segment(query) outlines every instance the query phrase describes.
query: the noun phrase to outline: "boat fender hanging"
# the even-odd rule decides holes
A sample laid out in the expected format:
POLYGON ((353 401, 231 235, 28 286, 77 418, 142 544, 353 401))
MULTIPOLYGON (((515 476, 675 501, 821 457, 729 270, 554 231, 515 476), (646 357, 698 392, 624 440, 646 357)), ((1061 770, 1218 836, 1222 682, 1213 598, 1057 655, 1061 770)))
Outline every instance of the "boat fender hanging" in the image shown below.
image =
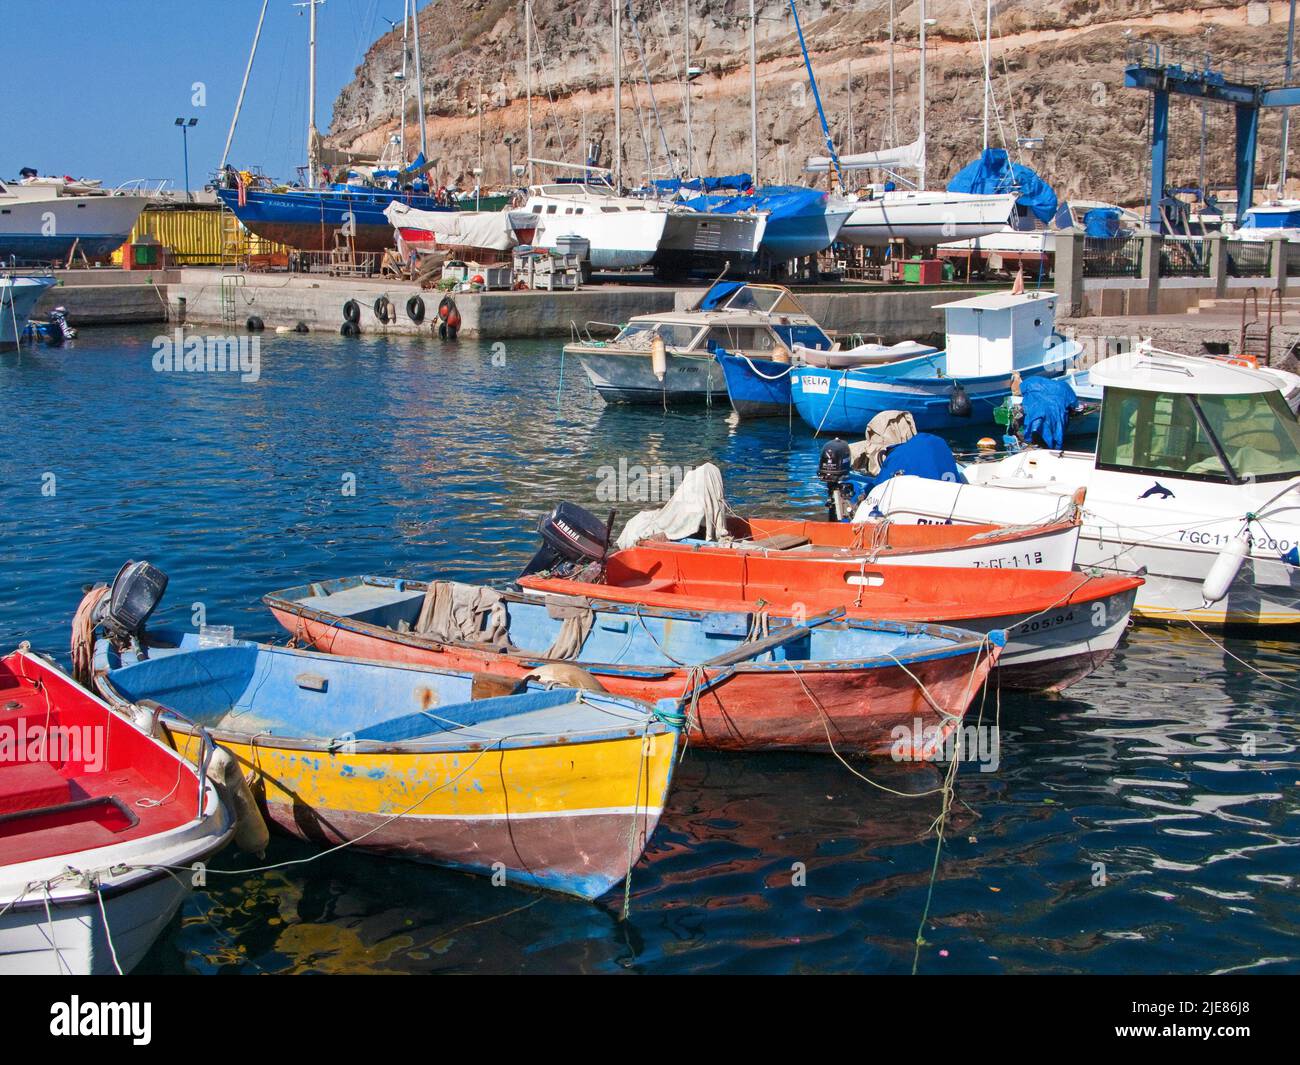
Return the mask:
POLYGON ((309 328, 305 322, 300 320, 296 324, 293 328, 293 332, 297 333, 304 334, 309 332, 309 328))
POLYGON ((240 850, 260 859, 265 853, 269 842, 269 831, 238 762, 228 750, 217 745, 207 765, 207 775, 234 816, 235 820, 234 842, 240 850))
POLYGON ((972 413, 971 401, 963 386, 959 382, 954 385, 949 397, 949 414, 954 417, 969 418, 972 413))
POLYGON ((250 316, 246 322, 246 329, 250 332, 258 332, 263 331, 264 327, 263 320, 257 316, 250 316))
POLYGON ((360 335, 360 330, 357 324, 352 321, 344 321, 340 328, 340 335, 347 337, 356 337, 360 335))
POLYGON ((655 334, 651 344, 651 354, 652 368, 655 376, 661 383, 665 379, 667 367, 665 341, 661 335, 655 334))
POLYGON ((355 299, 349 299, 343 306, 343 314, 346 321, 355 324, 359 322, 361 311, 359 304, 355 299))
POLYGON ((425 305, 423 299, 418 295, 414 295, 407 300, 406 307, 406 312, 410 320, 417 325, 423 322, 425 315, 425 305))
POLYGON ((438 315, 439 319, 438 330, 439 336, 443 339, 455 339, 461 325, 461 317, 455 301, 449 296, 444 296, 438 307, 438 315))
POLYGON ((385 295, 381 295, 375 301, 373 305, 373 310, 376 317, 380 322, 386 324, 394 320, 396 316, 390 299, 385 295))
POLYGON ((1249 553, 1250 543, 1249 525, 1246 523, 1236 537, 1218 554, 1202 584, 1203 607, 1207 607, 1224 599, 1227 595, 1249 553))

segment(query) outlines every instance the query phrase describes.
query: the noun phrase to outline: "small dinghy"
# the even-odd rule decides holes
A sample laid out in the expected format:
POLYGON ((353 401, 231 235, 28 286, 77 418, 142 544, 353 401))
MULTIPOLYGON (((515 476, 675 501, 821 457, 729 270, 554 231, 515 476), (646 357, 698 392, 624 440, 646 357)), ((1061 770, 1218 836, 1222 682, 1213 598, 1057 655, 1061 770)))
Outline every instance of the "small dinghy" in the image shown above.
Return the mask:
POLYGON ((1125 631, 1141 577, 1027 569, 965 569, 936 566, 880 565, 865 558, 791 558, 778 553, 670 550, 641 546, 607 553, 608 534, 598 518, 570 504, 561 504, 542 524, 543 547, 525 569, 518 582, 526 590, 587 600, 638 604, 643 608, 760 614, 776 619, 844 608, 849 618, 949 624, 980 632, 1006 630, 1007 642, 995 670, 1001 685, 1029 690, 1061 690, 1095 670, 1113 651, 1125 631))
POLYGON ((138 964, 173 917, 189 891, 194 876, 189 867, 206 862, 227 844, 235 828, 217 790, 188 762, 120 716, 51 663, 23 648, 0 659, 0 975, 123 974, 138 964))
POLYGON ((549 670, 581 671, 610 692, 642 699, 683 698, 688 704, 689 741, 703 747, 738 750, 790 749, 827 750, 829 741, 839 750, 890 754, 892 729, 920 718, 941 737, 958 724, 1001 650, 1001 633, 985 636, 946 627, 821 617, 799 624, 766 626, 751 606, 721 611, 680 610, 521 595, 473 586, 361 576, 333 580, 275 592, 263 598, 278 621, 299 641, 325 651, 522 677, 549 670), (437 605, 443 599, 460 605, 452 609, 471 618, 470 630, 449 631, 435 619, 449 612, 437 605))
POLYGON ((678 734, 670 713, 615 695, 421 667, 360 660, 190 633, 152 631, 121 651, 107 638, 96 643, 96 678, 103 695, 117 707, 142 706, 158 716, 165 737, 188 758, 197 756, 201 728, 253 773, 269 820, 291 835, 326 846, 353 843, 358 849, 426 861, 590 899, 623 882, 659 821, 670 783, 678 734))

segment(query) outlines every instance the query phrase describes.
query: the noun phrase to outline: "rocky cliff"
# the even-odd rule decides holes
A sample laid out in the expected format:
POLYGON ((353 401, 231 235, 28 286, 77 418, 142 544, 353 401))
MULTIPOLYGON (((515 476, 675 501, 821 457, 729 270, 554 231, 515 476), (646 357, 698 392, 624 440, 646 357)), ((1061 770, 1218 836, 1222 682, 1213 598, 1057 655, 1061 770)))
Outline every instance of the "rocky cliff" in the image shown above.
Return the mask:
MULTIPOLYGON (((1281 83, 1288 4, 1229 4, 1207 0, 997 0, 993 7, 991 144, 1001 146, 1041 137, 1041 145, 1022 148, 1021 160, 1043 174, 1061 193, 1129 204, 1143 201, 1147 180, 1149 94, 1122 87, 1126 50, 1153 41, 1196 57, 1207 53, 1230 75, 1281 83)), ((692 153, 688 162, 684 78, 684 0, 631 0, 623 20, 623 166, 627 181, 681 172, 726 173, 750 169, 748 0, 689 0, 691 64, 703 70, 690 86, 692 153)), ((471 169, 482 166, 485 185, 507 183, 510 162, 524 161, 527 109, 523 0, 462 0, 421 9, 420 26, 428 135, 439 181, 472 184, 471 169)), ((798 0, 799 13, 826 112, 839 150, 867 151, 913 139, 917 127, 918 3, 895 0, 895 46, 889 47, 890 0, 798 0), (891 50, 894 70, 892 121, 889 89, 891 50)), ((608 163, 613 135, 613 41, 610 0, 534 0, 532 111, 535 157, 578 162, 586 142, 595 143, 608 163)), ((929 183, 937 186, 978 153, 983 141, 983 0, 929 0, 927 42, 929 183)), ((802 181, 803 160, 822 149, 822 135, 786 0, 757 0, 759 173, 763 182, 802 181)), ((400 121, 401 32, 391 32, 375 42, 335 104, 328 143, 341 149, 378 154, 400 121)), ((1172 105, 1170 180, 1179 185, 1197 185, 1203 137, 1200 106, 1178 98, 1172 105)), ((1206 179, 1211 186, 1232 184, 1233 115, 1226 107, 1210 106, 1205 123, 1206 179)), ((1272 111, 1262 120, 1258 181, 1277 179, 1280 116, 1272 111)))

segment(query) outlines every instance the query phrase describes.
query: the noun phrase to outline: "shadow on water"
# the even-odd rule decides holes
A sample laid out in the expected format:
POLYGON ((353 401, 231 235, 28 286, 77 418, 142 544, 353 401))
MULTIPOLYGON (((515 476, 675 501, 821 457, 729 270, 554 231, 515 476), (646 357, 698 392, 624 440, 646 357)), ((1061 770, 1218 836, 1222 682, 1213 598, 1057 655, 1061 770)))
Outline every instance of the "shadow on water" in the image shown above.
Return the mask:
MULTIPOLYGON (((66 658, 70 618, 84 583, 111 578, 124 559, 148 557, 172 576, 159 623, 190 625, 198 613, 254 639, 280 637, 259 596, 301 580, 370 572, 496 580, 511 577, 533 550, 536 520, 562 497, 599 511, 609 469, 720 463, 735 508, 794 515, 820 513, 816 438, 781 419, 739 424, 727 410, 605 409, 571 360, 562 368, 559 341, 459 341, 262 335, 260 379, 153 371, 149 332, 89 331, 67 348, 0 354, 0 401, 16 426, 1 465, 0 549, 9 579, 0 584, 0 646, 24 640, 66 658)), ((998 726, 996 771, 962 765, 920 954, 921 972, 1109 972, 1300 971, 1297 681, 1289 638, 1211 640, 1188 629, 1134 628, 1112 662, 1059 698, 991 698, 981 723, 998 726)), ((910 971, 917 928, 930 888, 938 798, 902 798, 865 783, 828 755, 740 756, 687 751, 667 811, 633 880, 630 918, 622 922, 620 891, 591 906, 424 866, 345 852, 271 872, 212 878, 145 962, 144 971, 910 971)), ((924 790, 937 779, 935 769, 853 762, 855 768, 900 791, 924 790)), ((267 862, 311 857, 311 847, 278 837, 267 862)), ((247 868, 254 864, 230 850, 215 865, 247 868)))

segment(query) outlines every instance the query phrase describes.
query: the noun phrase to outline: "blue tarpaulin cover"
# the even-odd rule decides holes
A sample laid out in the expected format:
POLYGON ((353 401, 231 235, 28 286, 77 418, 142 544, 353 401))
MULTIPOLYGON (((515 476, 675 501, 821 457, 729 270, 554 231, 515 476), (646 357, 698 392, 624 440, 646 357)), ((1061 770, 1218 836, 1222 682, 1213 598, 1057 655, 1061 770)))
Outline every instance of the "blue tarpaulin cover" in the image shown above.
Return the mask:
POLYGON ((985 149, 980 157, 959 171, 949 182, 947 191, 985 194, 1018 192, 1017 204, 1027 209, 1043 223, 1051 222, 1056 212, 1058 201, 1055 191, 1033 170, 1022 165, 1011 163, 1007 151, 1000 149, 985 149))
POLYGON ((1085 212, 1083 219, 1084 227, 1086 236, 1097 238, 1113 238, 1119 235, 1121 226, 1121 211, 1117 208, 1096 208, 1085 212))
POLYGON ((698 310, 710 310, 715 309, 739 289, 743 287, 745 283, 740 281, 720 281, 711 286, 702 298, 698 306, 698 310))
POLYGON ((852 474, 849 479, 858 487, 863 496, 875 485, 883 483, 893 476, 904 474, 937 480, 945 480, 960 484, 967 483, 956 463, 951 448, 942 438, 930 433, 919 433, 906 441, 889 448, 878 474, 874 477, 861 473, 852 474))
POLYGON ((713 177, 702 177, 685 180, 679 179, 657 179, 652 183, 659 192, 674 193, 683 189, 698 192, 712 192, 724 189, 747 190, 753 187, 754 183, 752 176, 746 173, 713 177))
POLYGON ((1034 376, 1024 381, 1022 385, 1022 400, 1024 416, 1024 432, 1027 439, 1036 433, 1046 448, 1058 450, 1064 447, 1065 430, 1069 419, 1069 412, 1077 403, 1077 396, 1065 379, 1034 376))
POLYGON ((687 200, 687 205, 697 210, 728 214, 733 214, 751 210, 770 211, 769 226, 772 221, 823 211, 827 195, 824 191, 800 186, 765 186, 751 196, 700 195, 687 200))

